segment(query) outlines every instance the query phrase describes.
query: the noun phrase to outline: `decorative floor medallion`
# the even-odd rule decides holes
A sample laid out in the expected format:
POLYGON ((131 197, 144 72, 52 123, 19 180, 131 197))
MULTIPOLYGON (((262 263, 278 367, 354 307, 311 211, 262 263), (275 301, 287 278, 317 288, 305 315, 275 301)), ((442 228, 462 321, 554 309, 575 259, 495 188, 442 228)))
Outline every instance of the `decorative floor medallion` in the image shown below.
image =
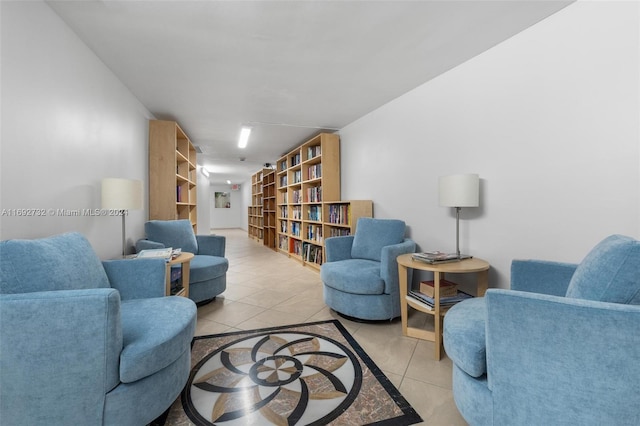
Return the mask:
POLYGON ((192 351, 192 369, 189 380, 182 394, 179 407, 175 403, 167 420, 168 425, 192 424, 197 425, 356 425, 369 424, 410 425, 422 420, 337 320, 315 323, 197 337, 192 351))

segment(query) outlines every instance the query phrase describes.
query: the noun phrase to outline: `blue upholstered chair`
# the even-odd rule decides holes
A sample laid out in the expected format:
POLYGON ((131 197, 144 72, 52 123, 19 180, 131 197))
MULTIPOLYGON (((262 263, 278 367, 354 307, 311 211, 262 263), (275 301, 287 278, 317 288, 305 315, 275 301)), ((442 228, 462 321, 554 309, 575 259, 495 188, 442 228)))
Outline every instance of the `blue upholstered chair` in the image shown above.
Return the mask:
MULTIPOLYGON (((217 235, 195 235, 190 220, 153 220, 145 223, 145 229, 146 239, 140 240, 136 243, 136 250, 151 249, 169 247, 180 248, 185 252, 189 252, 195 255, 190 264, 189 297, 198 304, 203 304, 212 300, 226 289, 226 273, 228 269, 228 261, 225 257, 225 251, 226 237, 217 235)), ((180 268, 177 264, 174 268, 180 268)))
POLYGON ((614 234, 600 242, 579 265, 544 261, 516 260, 511 263, 511 290, 489 289, 484 297, 461 302, 450 310, 444 318, 444 346, 453 363, 453 390, 455 402, 464 418, 473 425, 640 425, 640 241, 614 234))
POLYGON ((397 255, 415 252, 415 242, 405 237, 405 224, 402 220, 386 219, 360 218, 357 223, 355 235, 326 238, 325 243, 326 262, 322 265, 320 274, 324 287, 324 301, 331 308, 341 314, 363 320, 377 320, 392 319, 400 315, 398 266, 396 261, 397 255))
POLYGON ((168 409, 184 387, 190 373, 190 345, 195 331, 196 306, 190 299, 179 297, 164 297, 166 264, 163 259, 118 260, 101 262, 94 253, 88 241, 77 232, 36 240, 8 240, 0 243, 0 424, 8 425, 145 425, 168 409))

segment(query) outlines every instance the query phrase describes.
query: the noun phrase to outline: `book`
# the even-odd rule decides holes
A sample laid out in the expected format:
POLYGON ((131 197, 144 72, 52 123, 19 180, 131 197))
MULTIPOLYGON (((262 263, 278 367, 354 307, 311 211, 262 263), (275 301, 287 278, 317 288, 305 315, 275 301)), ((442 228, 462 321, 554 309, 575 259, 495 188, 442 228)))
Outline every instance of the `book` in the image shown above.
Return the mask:
MULTIPOLYGON (((453 282, 442 279, 440 281, 440 297, 449 297, 457 295, 457 284, 453 282)), ((429 297, 434 297, 435 295, 434 283, 433 279, 428 281, 421 281, 419 289, 419 292, 429 297)))
POLYGON ((171 259, 173 251, 171 247, 167 248, 155 249, 148 249, 142 250, 137 254, 137 258, 162 258, 168 261, 171 259))
POLYGON ((429 251, 431 252, 413 253, 412 255, 412 259, 418 261, 433 264, 451 262, 455 262, 460 260, 457 254, 453 253, 446 253, 438 251, 429 251))
MULTIPOLYGON (((474 297, 470 295, 459 290, 455 296, 447 297, 440 297, 440 307, 444 308, 452 306, 459 302, 474 297)), ((435 303, 434 299, 414 290, 409 291, 409 296, 410 296, 431 307, 435 307, 435 303)))

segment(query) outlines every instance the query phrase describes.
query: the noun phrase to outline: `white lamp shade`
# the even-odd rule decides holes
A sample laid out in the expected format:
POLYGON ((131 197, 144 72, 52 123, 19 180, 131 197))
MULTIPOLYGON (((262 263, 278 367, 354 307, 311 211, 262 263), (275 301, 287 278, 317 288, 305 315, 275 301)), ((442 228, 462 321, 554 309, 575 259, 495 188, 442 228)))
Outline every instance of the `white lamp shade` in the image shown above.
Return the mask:
POLYGON ((449 207, 479 207, 479 174, 460 174, 441 177, 439 179, 439 202, 440 206, 449 207))
POLYGON ((138 180, 134 180, 117 178, 106 178, 102 180, 102 209, 127 210, 137 210, 142 209, 142 181, 138 180))

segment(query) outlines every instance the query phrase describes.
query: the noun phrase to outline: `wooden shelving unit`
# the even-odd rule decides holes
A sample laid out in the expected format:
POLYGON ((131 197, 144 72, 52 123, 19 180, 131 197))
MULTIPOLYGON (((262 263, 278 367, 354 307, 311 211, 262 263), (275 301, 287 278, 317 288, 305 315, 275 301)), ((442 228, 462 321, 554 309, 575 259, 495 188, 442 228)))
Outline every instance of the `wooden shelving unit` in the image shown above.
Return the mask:
POLYGON ((275 170, 269 169, 265 169, 263 173, 262 185, 263 189, 263 205, 262 209, 263 219, 263 244, 268 247, 275 250, 276 248, 276 193, 275 170))
POLYGON ((248 236, 262 243, 264 235, 263 196, 263 175, 270 170, 268 169, 262 169, 253 175, 251 180, 252 188, 251 204, 248 208, 248 236))
POLYGON ((282 157, 277 161, 275 174, 276 190, 276 210, 275 218, 277 235, 275 242, 278 251, 315 269, 319 269, 324 260, 324 238, 331 233, 342 233, 353 232, 357 218, 361 216, 372 216, 372 201, 359 201, 352 205, 350 201, 340 201, 340 143, 338 135, 322 133, 309 140, 282 157), (340 207, 344 208, 346 223, 329 223, 329 212, 340 207))
POLYGON ((197 230, 196 149, 180 126, 175 121, 149 120, 149 218, 161 220, 190 219, 195 233, 197 230))

